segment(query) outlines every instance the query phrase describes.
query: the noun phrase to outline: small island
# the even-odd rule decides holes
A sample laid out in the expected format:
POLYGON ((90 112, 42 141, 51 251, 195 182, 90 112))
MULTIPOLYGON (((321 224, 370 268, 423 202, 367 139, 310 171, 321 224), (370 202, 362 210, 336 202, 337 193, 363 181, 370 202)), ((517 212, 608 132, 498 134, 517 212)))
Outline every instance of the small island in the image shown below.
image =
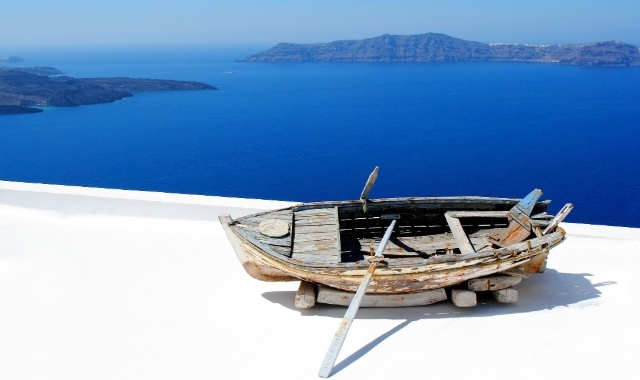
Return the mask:
POLYGON ((17 56, 2 56, 4 57, 0 58, 0 62, 11 63, 16 63, 23 62, 25 59, 21 57, 17 56))
POLYGON ((63 74, 56 69, 49 67, 0 67, 0 114, 32 113, 43 111, 39 107, 69 107, 114 102, 131 96, 137 92, 184 90, 216 90, 218 88, 199 82, 149 79, 139 79, 123 77, 109 78, 75 78, 67 76, 49 76, 63 74))
POLYGON ((437 33, 427 33, 420 35, 391 35, 387 34, 377 37, 359 40, 347 40, 328 43, 304 44, 281 43, 266 51, 248 57, 240 62, 302 62, 325 61, 361 62, 452 62, 463 61, 538 62, 577 66, 640 66, 640 50, 638 46, 615 41, 581 44, 547 45, 496 43, 489 44, 464 40, 437 33))

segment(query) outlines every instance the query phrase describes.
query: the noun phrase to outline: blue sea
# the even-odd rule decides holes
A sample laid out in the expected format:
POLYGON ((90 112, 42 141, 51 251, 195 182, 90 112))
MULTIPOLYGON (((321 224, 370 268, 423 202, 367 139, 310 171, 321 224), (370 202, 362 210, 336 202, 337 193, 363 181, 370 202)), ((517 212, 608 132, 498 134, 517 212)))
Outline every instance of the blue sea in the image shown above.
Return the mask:
POLYGON ((116 103, 68 108, 51 108, 40 114, 0 116, 0 180, 294 201, 357 199, 371 170, 378 165, 381 171, 370 197, 476 195, 520 198, 535 188, 541 188, 553 214, 570 201, 575 207, 566 222, 640 227, 640 68, 589 68, 527 63, 243 63, 236 60, 268 48, 198 46, 168 47, 45 49, 21 52, 25 66, 53 66, 74 77, 104 77, 121 76, 200 81, 219 87, 220 91, 191 91, 140 93, 116 103))

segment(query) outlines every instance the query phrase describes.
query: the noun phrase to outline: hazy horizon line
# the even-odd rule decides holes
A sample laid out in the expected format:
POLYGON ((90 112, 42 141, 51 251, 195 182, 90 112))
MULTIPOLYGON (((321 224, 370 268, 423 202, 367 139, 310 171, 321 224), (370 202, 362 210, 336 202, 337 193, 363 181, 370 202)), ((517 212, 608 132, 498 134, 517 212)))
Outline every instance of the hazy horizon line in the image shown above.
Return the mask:
POLYGON ((260 47, 269 48, 281 43, 302 44, 311 44, 330 43, 340 41, 360 40, 377 37, 385 35, 402 36, 422 35, 431 33, 438 34, 442 34, 463 40, 489 44, 516 44, 549 45, 583 44, 613 41, 617 41, 637 46, 640 46, 640 41, 629 41, 619 38, 605 38, 597 40, 589 40, 577 39, 574 41, 568 41, 564 39, 553 41, 535 41, 531 40, 511 41, 508 37, 501 40, 485 41, 474 38, 462 37, 444 32, 432 31, 421 33, 412 33, 408 34, 390 32, 362 37, 348 37, 335 39, 321 39, 305 41, 298 41, 294 38, 290 40, 268 41, 174 41, 121 41, 117 42, 113 41, 109 42, 105 41, 95 42, 50 42, 14 43, 4 43, 0 44, 0 56, 8 55, 3 53, 4 50, 19 48, 31 49, 36 48, 104 48, 127 47, 221 47, 229 48, 238 47, 260 47))

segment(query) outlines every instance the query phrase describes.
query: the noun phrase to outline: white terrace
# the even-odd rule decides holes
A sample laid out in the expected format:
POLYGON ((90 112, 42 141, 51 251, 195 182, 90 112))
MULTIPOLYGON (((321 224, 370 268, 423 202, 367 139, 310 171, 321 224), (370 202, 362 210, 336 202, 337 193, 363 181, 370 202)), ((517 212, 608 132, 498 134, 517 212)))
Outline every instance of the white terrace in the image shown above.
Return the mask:
MULTIPOLYGON (((293 306, 298 283, 263 283, 250 278, 239 264, 217 220, 218 214, 229 213, 234 217, 290 204, 283 202, 17 183, 0 181, 0 379, 155 379, 315 379, 324 354, 344 314, 344 307, 322 305, 300 311, 293 306)), ((551 252, 546 272, 526 279, 516 286, 520 300, 515 304, 499 304, 491 298, 480 299, 477 307, 461 310, 447 301, 424 307, 360 310, 337 360, 332 379, 574 379, 635 378, 640 314, 639 301, 640 229, 562 223, 568 240, 551 252)))

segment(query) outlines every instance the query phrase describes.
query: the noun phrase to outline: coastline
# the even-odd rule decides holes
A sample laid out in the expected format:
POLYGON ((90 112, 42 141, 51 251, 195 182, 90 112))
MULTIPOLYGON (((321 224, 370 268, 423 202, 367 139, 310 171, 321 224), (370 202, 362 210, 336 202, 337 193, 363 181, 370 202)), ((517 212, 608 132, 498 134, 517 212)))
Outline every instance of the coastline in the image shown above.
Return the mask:
POLYGON ((219 90, 215 87, 202 82, 153 79, 145 79, 122 77, 98 78, 74 78, 67 76, 56 76, 62 71, 49 67, 22 67, 18 68, 0 68, 0 115, 5 114, 38 113, 42 111, 32 106, 75 107, 73 106, 110 103, 130 97, 135 93, 158 91, 194 90, 219 90))

